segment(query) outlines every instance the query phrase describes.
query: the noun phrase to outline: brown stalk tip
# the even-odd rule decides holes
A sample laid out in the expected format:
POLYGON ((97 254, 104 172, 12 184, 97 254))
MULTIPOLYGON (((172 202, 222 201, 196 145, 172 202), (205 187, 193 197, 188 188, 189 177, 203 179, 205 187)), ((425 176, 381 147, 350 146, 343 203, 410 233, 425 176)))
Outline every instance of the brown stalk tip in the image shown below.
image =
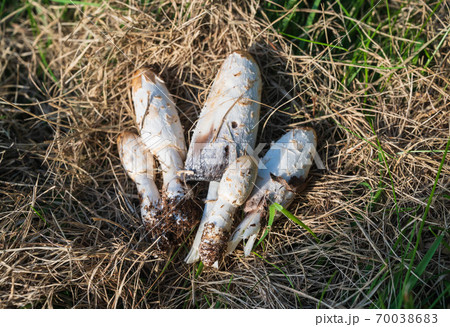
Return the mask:
MULTIPOLYGON (((135 134, 131 132, 127 131, 125 131, 121 133, 117 136, 117 144, 119 144, 123 141, 124 137, 126 139, 130 138, 130 135, 134 136, 135 134)), ((133 138, 134 140, 134 137, 133 138)))
POLYGON ((234 53, 238 54, 242 57, 247 59, 255 63, 256 63, 256 62, 252 55, 248 52, 244 50, 237 50, 232 53, 234 53))
POLYGON ((305 131, 312 131, 314 135, 314 137, 317 141, 317 134, 314 128, 313 127, 305 126, 306 127, 301 127, 301 129, 303 129, 305 131))
POLYGON ((141 76, 144 75, 146 79, 152 82, 152 83, 156 83, 156 74, 151 70, 147 68, 140 68, 134 72, 131 83, 132 87, 132 91, 135 92, 142 87, 142 81, 141 76))
POLYGON ((124 133, 120 133, 117 137, 116 143, 119 145, 122 141, 124 136, 124 133))

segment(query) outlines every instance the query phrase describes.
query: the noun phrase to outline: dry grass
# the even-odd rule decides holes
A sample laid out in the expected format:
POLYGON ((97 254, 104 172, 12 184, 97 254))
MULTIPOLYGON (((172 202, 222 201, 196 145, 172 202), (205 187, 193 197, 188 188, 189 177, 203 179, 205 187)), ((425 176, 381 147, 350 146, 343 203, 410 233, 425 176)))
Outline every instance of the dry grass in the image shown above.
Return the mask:
MULTIPOLYGON (((349 53, 307 42, 303 49, 278 33, 258 1, 236 3, 194 2, 189 5, 172 1, 145 6, 139 1, 112 1, 99 7, 67 5, 55 2, 28 1, 0 15, 0 299, 0 307, 149 308, 201 308, 212 307, 247 308, 348 307, 390 307, 401 296, 406 306, 427 307, 440 296, 437 306, 448 306, 449 274, 450 164, 445 159, 422 233, 418 231, 449 137, 449 37, 443 38, 450 23, 449 4, 445 0, 427 22, 435 3, 391 1, 391 13, 400 9, 394 27, 388 24, 386 9, 372 11, 373 20, 358 25, 361 35, 374 40, 363 50, 347 38, 353 22, 331 2, 320 7, 308 32, 311 38, 326 30, 329 43, 337 44, 336 39, 350 42, 349 53), (292 126, 313 126, 319 134, 319 153, 327 169, 313 168, 308 188, 289 209, 319 235, 320 244, 288 219, 281 219, 272 230, 265 245, 255 249, 256 254, 244 259, 240 246, 236 253, 226 258, 220 271, 206 270, 196 275, 198 265, 186 265, 183 261, 193 236, 173 252, 169 261, 151 256, 155 246, 148 242, 140 222, 136 190, 120 165, 115 140, 121 131, 134 129, 129 85, 133 71, 144 65, 159 71, 176 100, 187 138, 222 60, 233 49, 249 49, 260 65, 264 81, 262 120, 259 131, 261 142, 271 142, 292 126), (412 267, 416 267, 442 232, 443 238, 416 287, 403 294, 397 279, 404 277, 418 234, 421 240, 412 267), (403 37, 408 30, 417 32, 425 21, 419 45, 403 37), (411 43, 419 59, 400 56, 401 49, 411 43), (351 82, 344 82, 345 75, 366 64, 351 82), (365 53, 365 61, 351 62, 353 53, 365 53), (428 64, 421 45, 436 57, 428 64), (386 44, 393 52, 386 54, 386 44)), ((204 198, 206 185, 199 184, 192 188, 199 199, 204 198)), ((297 12, 279 8, 278 17, 297 12)), ((297 13, 304 16, 312 12, 304 5, 297 13)))

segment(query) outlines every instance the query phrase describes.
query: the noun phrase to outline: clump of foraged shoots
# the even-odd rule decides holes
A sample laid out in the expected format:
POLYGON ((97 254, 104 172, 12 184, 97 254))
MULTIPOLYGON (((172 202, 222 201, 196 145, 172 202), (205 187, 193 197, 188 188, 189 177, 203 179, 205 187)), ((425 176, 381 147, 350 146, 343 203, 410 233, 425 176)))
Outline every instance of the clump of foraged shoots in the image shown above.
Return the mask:
POLYGON ((117 141, 120 159, 123 166, 128 175, 136 185, 140 199, 141 213, 141 218, 145 226, 151 226, 155 225, 154 218, 158 209, 160 198, 158 190, 154 182, 154 159, 152 154, 144 148, 139 136, 130 132, 125 132, 120 134, 117 141))
POLYGON ((228 56, 223 63, 215 79, 201 113, 193 134, 186 161, 185 170, 192 172, 185 177, 190 180, 210 181, 209 189, 201 221, 191 249, 185 260, 188 263, 193 263, 199 260, 199 247, 206 220, 217 198, 217 192, 220 180, 229 163, 242 156, 255 147, 260 112, 261 92, 262 81, 259 68, 253 57, 247 51, 235 51, 228 56))
POLYGON ((260 167, 254 189, 244 207, 245 217, 233 234, 228 245, 227 253, 231 253, 236 248, 240 241, 248 239, 244 249, 245 257, 249 255, 261 227, 261 220, 266 218, 269 204, 278 203, 284 207, 288 207, 294 199, 295 192, 299 190, 304 183, 306 179, 313 161, 316 145, 316 135, 313 129, 309 128, 299 128, 288 132, 284 135, 275 143, 271 147, 260 162, 260 167))
POLYGON ((155 216, 154 225, 149 227, 152 231, 154 238, 164 236, 161 240, 167 239, 167 242, 160 243, 160 248, 177 243, 196 223, 199 212, 198 208, 191 198, 186 196, 185 186, 182 182, 178 173, 184 169, 184 160, 186 156, 186 148, 183 131, 173 99, 164 83, 156 74, 149 70, 139 70, 134 74, 132 82, 132 92, 136 123, 144 145, 158 160, 163 176, 163 186, 161 202, 157 207, 158 211, 155 216))
POLYGON ((257 166, 250 156, 242 156, 229 166, 223 175, 218 188, 218 198, 206 219, 199 247, 200 258, 206 266, 218 265, 217 261, 221 258, 225 250, 231 228, 233 215, 237 207, 241 206, 245 202, 253 187, 257 173, 257 166))

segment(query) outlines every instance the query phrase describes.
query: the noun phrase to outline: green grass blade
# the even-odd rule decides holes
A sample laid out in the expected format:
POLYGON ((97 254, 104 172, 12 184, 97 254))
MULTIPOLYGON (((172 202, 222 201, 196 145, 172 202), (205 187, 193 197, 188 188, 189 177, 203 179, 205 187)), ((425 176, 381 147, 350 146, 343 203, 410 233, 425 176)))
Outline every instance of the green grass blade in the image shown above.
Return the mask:
POLYGON ((404 281, 401 293, 399 297, 399 303, 398 307, 401 307, 403 301, 403 297, 407 295, 410 290, 409 288, 410 284, 409 279, 411 275, 412 267, 420 242, 423 229, 432 201, 442 169, 443 165, 444 165, 450 144, 450 137, 447 143, 446 148, 439 167, 438 170, 433 187, 426 206, 421 223, 418 233, 414 249, 413 250, 412 256, 404 281))
POLYGON ((33 211, 45 224, 46 225, 47 225, 47 221, 46 220, 40 212, 36 210, 33 206, 30 206, 33 211))
MULTIPOLYGON (((389 33, 392 37, 393 33, 392 35, 391 17, 390 13, 389 4, 388 0, 385 0, 386 4, 387 13, 388 17, 388 23, 389 33)), ((389 41, 390 47, 390 54, 392 55, 393 48, 392 47, 392 40, 389 41)))
POLYGON ((0 20, 2 17, 3 11, 5 6, 6 0, 2 0, 0 7, 0 20))
POLYGON ((48 63, 46 59, 45 53, 43 52, 41 47, 39 47, 39 54, 42 62, 45 68, 50 75, 53 81, 59 86, 59 82, 55 75, 54 74, 51 68, 50 68, 48 63))
POLYGON ((256 246, 257 246, 265 239, 269 232, 272 226, 276 212, 276 208, 275 208, 274 204, 273 204, 269 206, 269 216, 268 223, 263 235, 257 243, 256 246))
POLYGON ((302 227, 308 231, 316 240, 316 241, 320 241, 319 240, 313 231, 306 225, 291 213, 278 203, 274 203, 270 206, 274 206, 274 208, 282 213, 288 218, 298 225, 302 227))
POLYGON ((203 262, 200 261, 197 268, 195 275, 195 277, 193 278, 197 279, 201 274, 203 270, 204 266, 203 262))
POLYGON ((447 285, 444 291, 444 292, 441 293, 430 306, 429 309, 433 309, 442 298, 445 297, 449 298, 450 296, 450 283, 447 283, 447 285))
POLYGON ((447 39, 447 35, 448 35, 450 31, 450 27, 449 27, 436 48, 433 53, 424 66, 424 68, 427 68, 429 64, 430 64, 434 57, 441 47, 446 39, 447 39))
POLYGON ((324 43, 325 42, 314 41, 298 37, 282 32, 279 33, 281 34, 288 37, 296 39, 300 41, 311 43, 319 45, 325 46, 342 50, 348 52, 348 49, 344 48, 340 46, 324 43))
POLYGON ((329 279, 326 285, 326 286, 322 292, 322 293, 316 308, 319 309, 325 294, 328 288, 331 283, 331 282, 337 273, 338 272, 337 269, 329 279))
POLYGON ((407 289, 412 290, 413 289, 417 282, 419 277, 423 274, 425 270, 435 253, 442 241, 445 233, 441 233, 435 240, 419 264, 418 264, 416 269, 414 273, 408 282, 408 284, 407 289))
MULTIPOLYGON (((314 19, 316 14, 315 12, 312 12, 308 15, 305 26, 308 27, 313 24, 314 19)), ((322 0, 315 0, 311 8, 313 10, 317 10, 318 7, 321 1, 322 0)))
POLYGON ((33 12, 31 6, 31 4, 28 4, 26 8, 30 22, 30 26, 32 30, 34 35, 36 36, 39 32, 39 30, 37 26, 36 20, 34 18, 33 12))
POLYGON ((278 203, 272 203, 269 207, 269 217, 267 226, 262 236, 257 243, 255 247, 262 243, 263 241, 267 236, 273 224, 276 213, 276 210, 280 212, 292 221, 305 229, 314 237, 317 242, 319 242, 319 240, 315 234, 309 227, 278 203))
POLYGON ((430 19, 434 14, 437 10, 443 1, 444 0, 440 0, 433 9, 431 13, 430 13, 425 21, 422 25, 420 29, 417 33, 412 42, 405 48, 404 52, 406 53, 409 49, 419 37, 425 27, 428 23, 430 19))
POLYGON ((53 2, 62 4, 73 5, 97 7, 101 7, 103 4, 103 2, 99 3, 86 2, 82 1, 72 0, 50 0, 53 2))
POLYGON ((288 0, 284 9, 291 10, 293 11, 286 17, 281 21, 281 31, 284 32, 288 27, 290 23, 293 19, 296 14, 294 8, 295 7, 296 7, 301 3, 296 0, 288 0))

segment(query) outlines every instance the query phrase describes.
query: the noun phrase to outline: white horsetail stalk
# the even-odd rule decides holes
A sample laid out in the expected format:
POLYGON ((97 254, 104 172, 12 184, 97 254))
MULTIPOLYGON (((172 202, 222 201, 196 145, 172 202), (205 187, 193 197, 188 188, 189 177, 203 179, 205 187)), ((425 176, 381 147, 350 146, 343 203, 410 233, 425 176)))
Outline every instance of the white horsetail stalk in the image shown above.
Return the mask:
POLYGON ((241 156, 236 161, 231 163, 222 176, 218 189, 218 195, 217 200, 208 215, 205 223, 199 247, 199 252, 202 262, 207 266, 217 265, 218 260, 220 259, 226 249, 227 242, 229 238, 229 234, 233 220, 233 215, 237 207, 241 206, 246 200, 253 188, 257 173, 257 166, 253 159, 249 156, 241 156))
POLYGON ((124 132, 118 136, 117 143, 121 162, 127 174, 136 185, 140 199, 141 213, 141 218, 145 226, 154 225, 154 219, 160 200, 160 196, 154 181, 154 159, 152 154, 144 148, 139 135, 129 132, 124 132))
POLYGON ((161 199, 160 209, 156 216, 155 221, 157 225, 149 227, 153 229, 152 235, 154 238, 161 237, 165 242, 161 246, 171 245, 179 241, 181 237, 195 225, 198 212, 197 207, 190 198, 186 198, 186 191, 178 173, 184 169, 184 160, 186 156, 186 146, 182 126, 172 97, 163 81, 154 73, 150 70, 138 70, 134 75, 132 81, 132 94, 135 112, 136 123, 144 146, 158 159, 163 177, 163 189, 161 199))
POLYGON ((224 171, 233 160, 245 154, 248 147, 254 148, 256 140, 256 132, 259 120, 262 82, 258 65, 252 56, 244 51, 235 51, 228 56, 223 63, 215 79, 194 131, 186 162, 185 169, 192 173, 185 178, 192 180, 219 181, 224 171))
POLYGON ((299 128, 290 131, 285 134, 275 143, 273 143, 271 147, 260 162, 260 167, 258 171, 258 175, 254 189, 244 207, 245 217, 233 234, 228 244, 227 252, 230 253, 235 249, 241 240, 247 240, 244 249, 245 257, 249 255, 252 249, 257 236, 261 228, 262 221, 266 218, 268 211, 268 206, 273 203, 277 203, 286 208, 292 203, 295 194, 304 184, 310 169, 312 165, 317 143, 317 139, 315 131, 310 128, 299 128))
POLYGON ((205 224, 217 198, 217 194, 220 180, 224 171, 230 162, 246 153, 248 147, 254 148, 255 144, 260 113, 261 90, 262 84, 259 68, 255 60, 247 51, 235 51, 226 58, 219 71, 212 86, 194 131, 186 162, 185 169, 192 173, 186 176, 187 179, 210 181, 206 204, 204 208, 203 215, 197 233, 190 251, 185 261, 192 264, 200 259, 199 248, 205 224))

